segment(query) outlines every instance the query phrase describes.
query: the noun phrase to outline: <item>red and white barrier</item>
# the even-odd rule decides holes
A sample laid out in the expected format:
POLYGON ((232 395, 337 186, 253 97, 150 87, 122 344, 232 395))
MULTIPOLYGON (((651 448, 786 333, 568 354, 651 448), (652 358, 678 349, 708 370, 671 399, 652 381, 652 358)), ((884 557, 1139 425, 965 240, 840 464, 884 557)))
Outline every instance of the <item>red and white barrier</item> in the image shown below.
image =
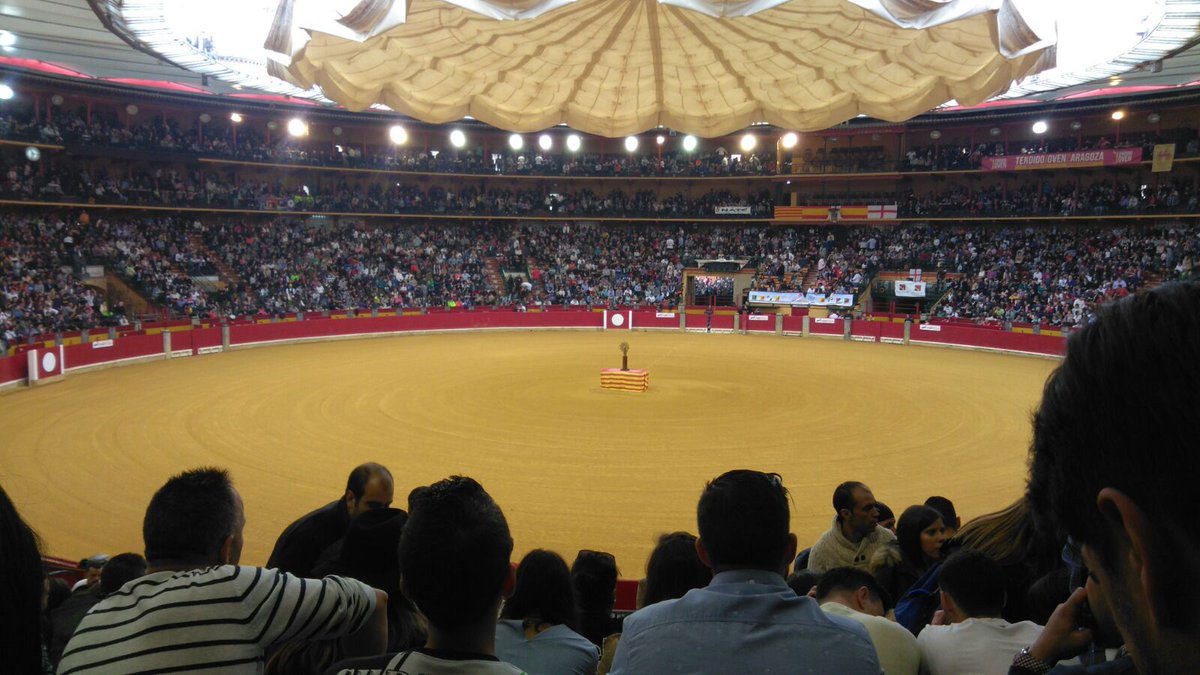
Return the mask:
POLYGON ((53 382, 62 378, 64 371, 63 346, 49 348, 35 349, 27 352, 28 381, 31 386, 53 382))

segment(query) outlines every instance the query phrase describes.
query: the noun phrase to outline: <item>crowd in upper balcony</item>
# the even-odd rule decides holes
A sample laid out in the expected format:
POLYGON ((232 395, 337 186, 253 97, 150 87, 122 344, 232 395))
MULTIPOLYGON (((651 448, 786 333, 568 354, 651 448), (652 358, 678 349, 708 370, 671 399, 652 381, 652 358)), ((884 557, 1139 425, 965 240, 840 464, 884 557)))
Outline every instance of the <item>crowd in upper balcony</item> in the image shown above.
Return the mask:
POLYGON ((50 119, 39 121, 31 114, 0 114, 0 138, 58 144, 113 147, 138 150, 196 154, 256 162, 373 169, 422 173, 488 174, 540 176, 627 177, 698 177, 767 176, 779 173, 775 154, 770 151, 746 152, 718 147, 709 152, 676 152, 630 153, 616 146, 611 152, 585 151, 569 153, 529 149, 493 148, 485 151, 483 147, 444 151, 387 146, 387 150, 338 137, 335 143, 324 144, 279 133, 272 136, 250 126, 204 125, 185 130, 177 120, 158 117, 125 125, 109 114, 97 112, 88 117, 83 112, 57 108, 50 119))
POLYGON ((39 160, 0 159, 0 198, 108 204, 293 211, 486 216, 523 216, 675 218, 770 218, 773 214, 773 199, 768 191, 749 191, 738 194, 728 190, 710 190, 695 197, 681 192, 662 194, 649 190, 562 191, 542 186, 507 188, 464 185, 454 189, 355 177, 303 184, 285 184, 281 178, 243 180, 211 170, 161 167, 115 169, 105 165, 74 160, 39 160), (749 213, 718 214, 718 207, 748 207, 749 213))

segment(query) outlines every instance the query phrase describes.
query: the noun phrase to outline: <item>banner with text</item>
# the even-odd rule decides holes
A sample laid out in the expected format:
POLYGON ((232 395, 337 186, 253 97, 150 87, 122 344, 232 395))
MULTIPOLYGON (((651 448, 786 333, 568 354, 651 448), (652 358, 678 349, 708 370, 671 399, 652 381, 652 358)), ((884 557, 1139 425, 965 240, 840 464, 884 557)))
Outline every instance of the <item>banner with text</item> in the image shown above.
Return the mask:
POLYGON ((751 206, 715 206, 715 215, 751 215, 752 211, 751 206))
POLYGON ((985 171, 1005 171, 1039 169, 1121 165, 1139 163, 1143 158, 1142 147, 1130 148, 1081 150, 1071 152, 983 157, 981 168, 985 171))
POLYGON ((845 205, 823 206, 775 206, 774 215, 777 221, 791 222, 822 221, 836 222, 841 221, 892 220, 897 218, 897 204, 888 205, 845 205))
POLYGON ((782 305, 803 307, 808 306, 822 306, 850 307, 854 306, 854 296, 850 294, 828 294, 789 292, 759 291, 750 291, 749 296, 749 302, 753 304, 782 305))

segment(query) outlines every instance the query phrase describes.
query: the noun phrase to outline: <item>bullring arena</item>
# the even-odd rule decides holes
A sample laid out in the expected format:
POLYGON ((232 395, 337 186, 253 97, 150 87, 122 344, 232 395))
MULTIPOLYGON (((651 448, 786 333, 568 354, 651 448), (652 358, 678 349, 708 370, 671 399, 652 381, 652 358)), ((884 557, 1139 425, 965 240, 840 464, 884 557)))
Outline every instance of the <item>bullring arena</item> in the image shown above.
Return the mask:
POLYGON ((59 384, 0 395, 0 427, 6 430, 0 457, 12 493, 53 554, 76 556, 80 550, 141 550, 141 518, 151 493, 180 467, 212 464, 230 468, 247 504, 246 563, 263 564, 277 535, 297 514, 340 495, 348 468, 366 459, 385 463, 397 474, 397 502, 413 488, 458 473, 476 476, 495 497, 512 525, 518 557, 531 548, 549 548, 569 556, 582 548, 612 551, 626 576, 637 577, 659 533, 695 529, 695 503, 703 482, 730 468, 749 467, 781 473, 794 502, 792 529, 805 546, 829 526, 831 487, 845 479, 864 480, 887 503, 902 507, 936 493, 953 498, 965 519, 1005 506, 1023 492, 1030 413, 1055 360, 1021 355, 765 334, 591 331, 454 332, 265 346, 70 374, 59 384), (619 341, 630 342, 631 367, 650 370, 650 390, 642 394, 601 390, 597 370, 620 365, 619 341))

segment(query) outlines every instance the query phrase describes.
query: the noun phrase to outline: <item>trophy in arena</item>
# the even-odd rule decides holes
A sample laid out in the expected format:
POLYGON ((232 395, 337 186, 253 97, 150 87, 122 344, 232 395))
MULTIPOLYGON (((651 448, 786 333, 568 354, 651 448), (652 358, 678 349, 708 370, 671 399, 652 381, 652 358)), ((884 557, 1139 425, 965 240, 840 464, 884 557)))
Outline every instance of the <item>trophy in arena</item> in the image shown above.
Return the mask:
POLYGON ((628 358, 629 344, 626 342, 621 342, 619 346, 622 353, 622 364, 621 371, 628 371, 628 358))

